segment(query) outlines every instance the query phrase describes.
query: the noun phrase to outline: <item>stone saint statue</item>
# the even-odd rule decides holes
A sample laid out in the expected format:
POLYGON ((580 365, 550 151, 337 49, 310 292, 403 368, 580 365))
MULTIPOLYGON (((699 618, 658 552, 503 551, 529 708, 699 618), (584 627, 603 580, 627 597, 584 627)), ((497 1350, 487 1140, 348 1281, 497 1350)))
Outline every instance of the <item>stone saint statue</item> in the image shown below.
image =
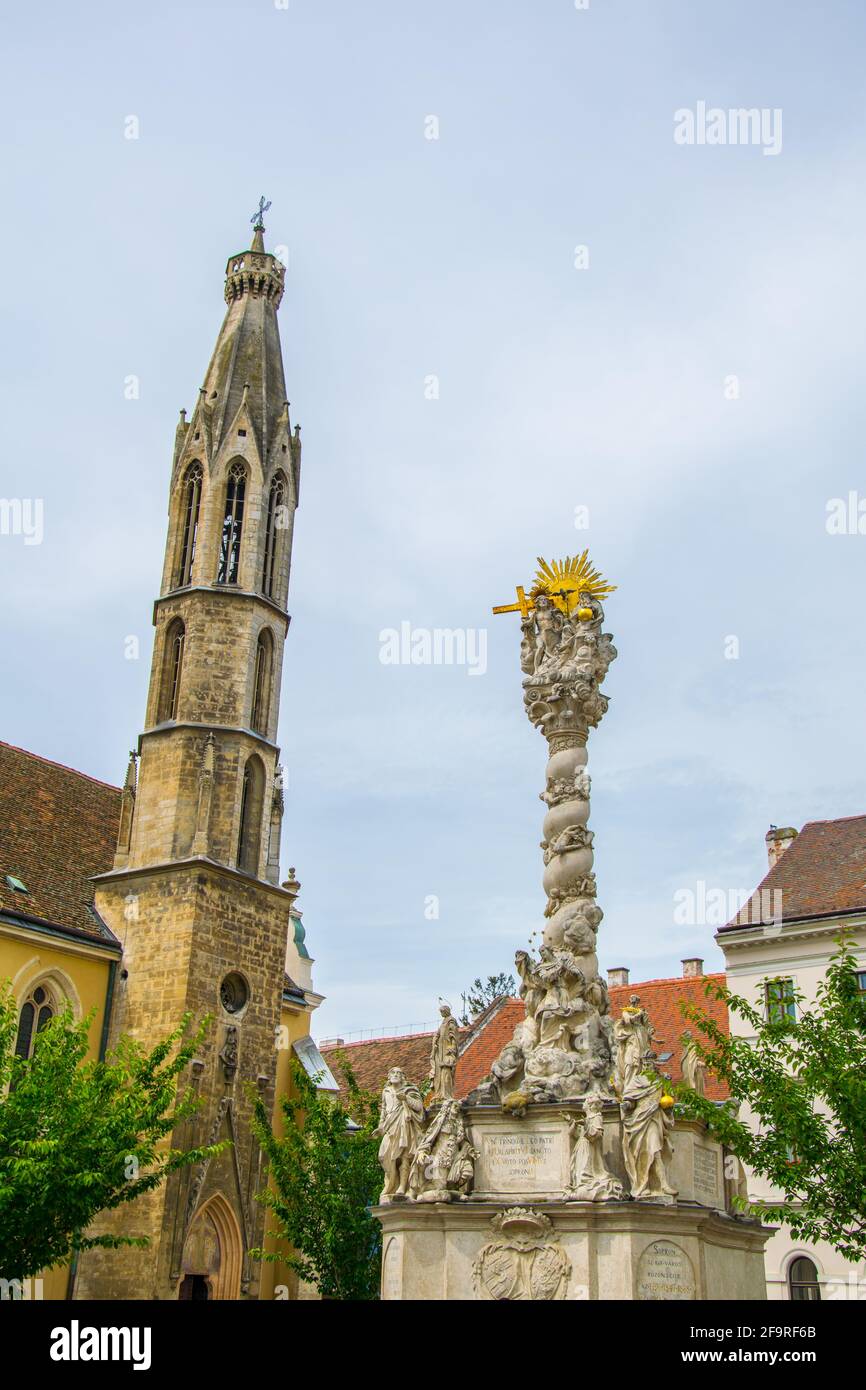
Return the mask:
POLYGON ((380 1198, 380 1204, 406 1199, 411 1163, 424 1129, 424 1104, 418 1087, 408 1081, 400 1068, 392 1068, 381 1096, 379 1124, 373 1135, 381 1140, 378 1157, 385 1174, 385 1183, 380 1198))
POLYGON ((617 1046, 615 1080, 617 1092, 621 1098, 629 1094, 633 1086, 641 1077, 648 1065, 654 1031, 650 1023, 646 1010, 640 1007, 640 1000, 638 994, 631 994, 629 1005, 623 1009, 620 1020, 614 1026, 614 1036, 617 1046))
POLYGON ((412 1164, 409 1183, 412 1194, 419 1202, 449 1201, 453 1199, 466 1200, 474 1178, 474 1165, 478 1155, 468 1138, 460 1103, 452 1099, 444 1102, 418 1145, 412 1164))
POLYGON ((597 1093, 591 1093, 583 1100, 583 1119, 563 1113, 568 1122, 569 1135, 574 1143, 570 1167, 570 1178, 567 1195, 571 1200, 592 1201, 621 1200, 625 1195, 622 1185, 607 1169, 603 1155, 604 1124, 603 1119, 603 1097, 597 1093))
POLYGON ((430 1078, 432 1083, 429 1099, 431 1103, 448 1100, 453 1096, 454 1077, 458 1054, 459 1034, 457 1020, 453 1017, 449 1004, 442 1003, 439 1009, 442 1021, 435 1035, 431 1052, 430 1078))
POLYGON ((682 1081, 701 1096, 705 1095, 705 1087, 707 1070, 705 1062, 695 1051, 693 1034, 687 1029, 682 1036, 684 1046, 682 1060, 682 1081))
POLYGON ((633 1199, 663 1199, 676 1197, 676 1190, 668 1183, 666 1166, 672 1155, 669 1132, 674 1123, 672 1109, 661 1102, 671 1098, 662 1096, 659 1081, 647 1076, 639 1076, 633 1083, 627 1095, 621 1096, 620 1107, 623 1131, 623 1152, 626 1169, 631 1183, 631 1195, 633 1199))

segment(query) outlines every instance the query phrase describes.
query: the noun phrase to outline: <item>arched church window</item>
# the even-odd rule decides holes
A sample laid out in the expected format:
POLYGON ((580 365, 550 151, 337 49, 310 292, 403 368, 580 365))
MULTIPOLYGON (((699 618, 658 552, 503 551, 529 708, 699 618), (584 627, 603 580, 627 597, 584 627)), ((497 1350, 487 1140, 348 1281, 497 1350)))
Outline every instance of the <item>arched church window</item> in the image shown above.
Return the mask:
POLYGON ((237 867, 248 874, 257 875, 259 864, 265 779, 263 763, 255 754, 247 760, 243 775, 237 857, 237 867))
POLYGON ((273 656, 273 641, 270 631, 265 628, 260 632, 257 643, 255 665, 251 723, 253 730, 264 735, 267 731, 270 699, 271 679, 273 656))
POLYGON ((287 484, 285 476, 281 473, 277 473, 272 481, 269 493, 262 581, 262 590, 266 597, 273 598, 279 580, 283 550, 282 538, 286 530, 288 517, 287 502, 287 484))
POLYGON ((163 673, 157 722, 162 723, 177 718, 185 636, 185 628, 182 619, 176 618, 169 625, 166 636, 163 669, 163 673))
POLYGON ((789 1298, 794 1301, 820 1301, 820 1288, 817 1269, 815 1263, 809 1258, 805 1256, 796 1257, 791 1263, 788 1272, 788 1278, 789 1298))
POLYGON ((195 551, 199 518, 203 472, 200 463, 194 462, 186 472, 183 484, 180 519, 181 526, 177 568, 175 578, 175 587, 183 587, 190 583, 195 551))
POLYGON ((246 470, 243 464, 238 460, 230 467, 226 490, 226 499, 221 537, 218 579, 220 583, 236 584, 238 581, 245 498, 246 470))
POLYGON ((33 988, 24 1003, 21 1010, 15 1050, 17 1056, 27 1059, 31 1058, 38 1035, 58 1010, 53 994, 43 983, 33 988))

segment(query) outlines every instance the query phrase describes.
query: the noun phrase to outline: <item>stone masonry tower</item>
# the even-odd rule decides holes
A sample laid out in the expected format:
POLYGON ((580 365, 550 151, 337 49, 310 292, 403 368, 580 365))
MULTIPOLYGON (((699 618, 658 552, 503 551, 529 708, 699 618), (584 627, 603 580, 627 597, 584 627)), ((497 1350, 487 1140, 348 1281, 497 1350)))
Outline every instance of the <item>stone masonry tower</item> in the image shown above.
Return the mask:
POLYGON ((185 1012, 214 1018, 191 1075, 204 1103, 174 1140, 185 1147, 227 1137, 233 1145, 207 1165, 183 1171, 102 1227, 150 1237, 148 1250, 88 1251, 79 1264, 74 1297, 155 1299, 258 1296, 259 1268, 245 1253, 262 1239, 263 1211, 254 1198, 261 1185, 261 1157, 250 1132, 248 1083, 273 1108, 281 1004, 296 883, 279 887, 279 844, 283 797, 276 739, 294 513, 297 505, 301 447, 298 427, 291 431, 277 320, 286 272, 278 259, 265 251, 260 215, 250 250, 230 257, 225 278, 226 315, 190 421, 182 410, 175 438, 162 585, 154 608, 155 640, 144 730, 127 772, 114 869, 97 880, 96 909, 124 944, 123 968, 112 1013, 112 1041, 127 1033, 149 1047, 175 1027, 185 1012))

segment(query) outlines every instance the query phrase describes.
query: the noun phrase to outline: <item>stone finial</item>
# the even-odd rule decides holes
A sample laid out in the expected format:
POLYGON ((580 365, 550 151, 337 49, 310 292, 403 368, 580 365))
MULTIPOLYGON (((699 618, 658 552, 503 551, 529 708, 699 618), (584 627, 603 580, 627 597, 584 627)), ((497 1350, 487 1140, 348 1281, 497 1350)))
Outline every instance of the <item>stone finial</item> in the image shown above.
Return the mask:
POLYGON ((130 850, 137 784, 137 754, 135 750, 130 751, 121 797, 121 805, 114 868, 122 868, 126 866, 130 850))

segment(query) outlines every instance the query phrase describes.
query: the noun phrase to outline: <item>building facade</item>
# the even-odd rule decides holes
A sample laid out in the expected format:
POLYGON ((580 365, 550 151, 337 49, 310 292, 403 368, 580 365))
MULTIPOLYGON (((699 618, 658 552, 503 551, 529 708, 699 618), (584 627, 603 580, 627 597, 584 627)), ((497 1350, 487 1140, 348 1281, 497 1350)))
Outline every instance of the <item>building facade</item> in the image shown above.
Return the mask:
MULTIPOLYGON (((0 868, 16 919, 0 918, 0 974, 11 977, 25 1028, 40 987, 84 1010, 91 997, 98 1006, 93 1048, 109 1051, 124 1034, 149 1049, 173 1030, 186 1013, 214 1018, 191 1070, 201 1107, 172 1141, 183 1148, 226 1139, 232 1143, 209 1163, 176 1171, 162 1187, 97 1222, 97 1230, 147 1236, 147 1249, 88 1250, 65 1280, 65 1293, 76 1298, 232 1299, 291 1295, 292 1279, 286 1269, 250 1260, 249 1249, 264 1242, 262 1157, 249 1127, 255 1094, 273 1111, 288 1087, 292 1049, 309 1054, 309 1016, 321 999, 314 993, 293 872, 281 883, 279 856, 283 795, 277 732, 294 517, 298 499, 301 453, 299 429, 290 423, 277 318, 284 287, 284 266, 266 250, 259 221, 249 250, 229 257, 225 275, 226 314, 190 420, 182 410, 175 436, 162 581, 154 607, 155 638, 145 720, 121 790, 102 788, 99 842, 70 848, 90 861, 83 920, 51 922, 51 951, 66 955, 62 970, 49 960, 45 927, 26 918, 34 867, 22 844, 0 868), (106 858, 105 824, 111 802, 116 815, 116 841, 106 858), (20 963, 22 932, 32 948, 30 963, 20 963), (83 987, 85 959, 93 985, 83 987)), ((52 914, 69 917, 69 903, 52 914)))
MULTIPOLYGON (((849 932, 862 969, 858 974, 859 986, 866 992, 866 815, 834 820, 809 822, 800 830, 772 827, 766 836, 769 872, 737 915, 715 937, 724 953, 728 987, 763 1011, 781 1008, 797 1013, 792 991, 800 991, 806 1004, 813 1002, 842 930, 849 932)), ((780 1227, 770 1239, 765 1252, 768 1292, 770 1299, 866 1298, 866 1262, 850 1263, 826 1243, 810 1245, 797 1241, 787 1227, 780 1227)), ((763 1179, 749 1175, 749 1195, 754 1201, 779 1196, 763 1179)), ((746 1021, 733 1014, 730 1029, 742 1036, 749 1036, 746 1021)))

